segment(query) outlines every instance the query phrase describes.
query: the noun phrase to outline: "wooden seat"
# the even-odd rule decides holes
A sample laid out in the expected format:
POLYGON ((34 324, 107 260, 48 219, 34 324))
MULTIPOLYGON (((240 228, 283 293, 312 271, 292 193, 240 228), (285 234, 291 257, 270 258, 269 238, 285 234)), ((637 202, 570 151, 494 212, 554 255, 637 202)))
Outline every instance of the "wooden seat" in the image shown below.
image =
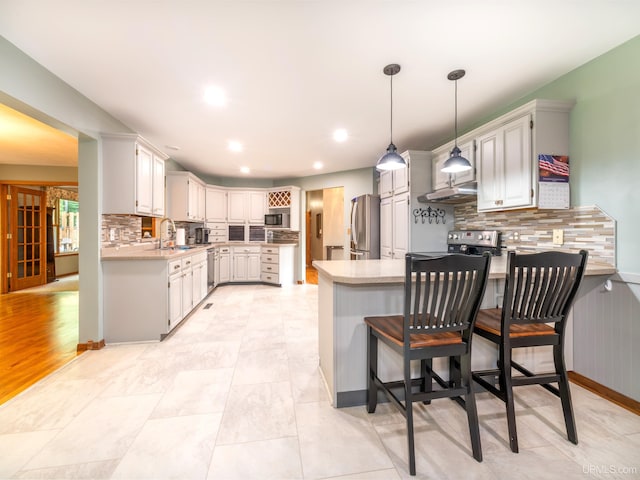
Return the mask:
POLYGON ((482 256, 452 255, 432 258, 407 253, 405 261, 404 314, 365 317, 368 333, 368 413, 375 413, 380 389, 406 418, 410 475, 416 474, 413 426, 413 403, 418 402, 430 403, 432 399, 452 397, 467 410, 473 456, 478 461, 482 461, 482 457, 477 412, 472 387, 470 355, 471 351, 472 328, 486 286, 491 258, 489 254, 482 256), (398 381, 382 382, 378 376, 378 341, 382 341, 403 357, 403 379, 398 381), (432 369, 432 360, 437 357, 450 357, 450 379, 446 382, 432 369), (420 378, 411 379, 411 363, 420 359, 420 378))
POLYGON ((564 359, 564 336, 567 317, 583 277, 588 254, 583 250, 579 253, 547 252, 519 255, 510 251, 502 308, 483 309, 479 311, 474 329, 475 333, 497 344, 499 351, 497 369, 473 372, 473 379, 482 386, 505 402, 506 408, 510 447, 513 452, 518 452, 513 387, 523 385, 539 384, 561 399, 568 439, 574 444, 578 442, 567 374, 564 359), (513 349, 536 346, 552 345, 555 372, 549 373, 534 373, 513 360, 513 349), (513 376, 512 369, 516 370, 523 375, 513 376), (549 384, 558 383, 557 388, 549 384))

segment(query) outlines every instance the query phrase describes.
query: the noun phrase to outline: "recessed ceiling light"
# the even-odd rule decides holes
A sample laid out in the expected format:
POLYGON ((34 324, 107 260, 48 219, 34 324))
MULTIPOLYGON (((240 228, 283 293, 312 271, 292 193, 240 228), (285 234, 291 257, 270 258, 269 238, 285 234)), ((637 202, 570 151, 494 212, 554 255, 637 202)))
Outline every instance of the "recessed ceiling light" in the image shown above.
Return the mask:
POLYGON ((249 174, 250 172, 250 168, 245 166, 240 168, 240 172, 244 174, 249 174))
POLYGON ((315 161, 317 162, 314 162, 313 167, 314 169, 318 170, 323 168, 323 163, 319 161, 315 161))
POLYGON ((226 105, 227 99, 225 91, 219 87, 215 86, 210 86, 205 89, 204 98, 205 102, 213 106, 222 107, 226 105))
POLYGON ((333 137, 336 142, 341 142, 339 143, 346 141, 348 138, 348 132, 344 129, 336 129, 333 134, 333 137))
POLYGON ((233 152, 241 152, 243 151, 243 147, 242 143, 239 142, 234 140, 230 140, 228 143, 228 149, 233 152))
POLYGON ((180 147, 175 145, 165 145, 165 148, 176 151, 180 150, 180 147))

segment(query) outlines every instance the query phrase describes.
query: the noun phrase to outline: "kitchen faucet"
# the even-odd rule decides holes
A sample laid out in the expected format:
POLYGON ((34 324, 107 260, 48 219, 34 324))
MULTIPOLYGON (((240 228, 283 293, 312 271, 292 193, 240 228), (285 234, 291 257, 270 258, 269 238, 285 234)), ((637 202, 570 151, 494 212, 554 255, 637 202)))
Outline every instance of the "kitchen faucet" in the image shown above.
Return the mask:
POLYGON ((169 230, 171 231, 171 238, 175 235, 176 229, 174 221, 167 217, 165 217, 161 220, 159 228, 160 232, 159 237, 160 238, 159 245, 159 249, 166 249, 170 248, 163 243, 169 240, 163 238, 164 229, 163 228, 165 221, 168 221, 170 224, 169 230))

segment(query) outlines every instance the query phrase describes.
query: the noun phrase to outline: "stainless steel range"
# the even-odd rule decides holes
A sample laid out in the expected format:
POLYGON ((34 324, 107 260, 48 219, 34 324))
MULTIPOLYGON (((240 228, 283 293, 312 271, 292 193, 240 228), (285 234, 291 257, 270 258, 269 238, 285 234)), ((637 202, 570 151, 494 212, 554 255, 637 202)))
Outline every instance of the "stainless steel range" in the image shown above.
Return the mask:
POLYGON ((495 256, 501 255, 500 240, 500 232, 493 230, 453 230, 448 233, 447 243, 448 253, 481 254, 488 251, 495 256))

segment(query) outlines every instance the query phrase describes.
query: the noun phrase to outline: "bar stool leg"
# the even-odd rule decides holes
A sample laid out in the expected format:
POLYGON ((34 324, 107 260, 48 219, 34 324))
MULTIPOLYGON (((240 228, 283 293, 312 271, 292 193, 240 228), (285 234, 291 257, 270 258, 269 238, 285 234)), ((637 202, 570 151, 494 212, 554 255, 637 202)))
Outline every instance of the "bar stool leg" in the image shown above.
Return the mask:
POLYGON ((377 376, 378 356, 378 339, 373 333, 372 327, 367 327, 368 333, 367 353, 368 363, 367 381, 368 393, 368 405, 367 409, 368 413, 374 413, 377 406, 377 386, 375 382, 375 377, 377 376))
POLYGON ((511 348, 507 345, 502 349, 501 382, 501 389, 503 393, 506 406, 507 419, 509 435, 510 447, 513 453, 518 453, 518 445, 515 414, 515 405, 513 393, 513 389, 511 367, 511 348))
POLYGON ((563 349, 562 345, 554 345, 553 350, 554 361, 556 372, 559 375, 558 388, 561 401, 568 439, 574 444, 578 444, 577 432, 573 410, 569 386, 569 382, 564 361, 563 349))

